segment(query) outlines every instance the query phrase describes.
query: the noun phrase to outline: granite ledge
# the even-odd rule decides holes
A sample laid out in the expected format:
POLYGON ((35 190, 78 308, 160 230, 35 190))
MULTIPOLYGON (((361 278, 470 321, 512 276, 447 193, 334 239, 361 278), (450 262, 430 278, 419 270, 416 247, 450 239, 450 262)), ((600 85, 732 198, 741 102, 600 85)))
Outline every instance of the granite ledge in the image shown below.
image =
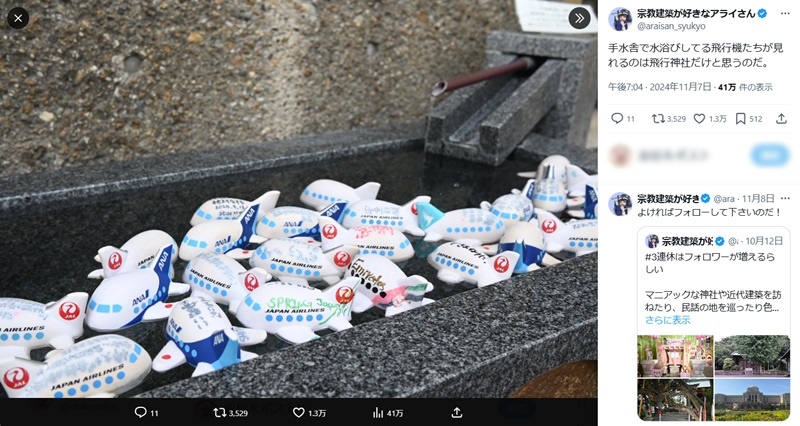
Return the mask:
POLYGON ((137 395, 142 398, 167 398, 179 396, 186 398, 331 398, 410 397, 506 397, 533 377, 559 365, 575 361, 597 359, 597 254, 593 253, 527 274, 515 277, 503 283, 458 294, 394 317, 377 320, 322 337, 306 344, 285 348, 207 375, 185 380, 137 395))

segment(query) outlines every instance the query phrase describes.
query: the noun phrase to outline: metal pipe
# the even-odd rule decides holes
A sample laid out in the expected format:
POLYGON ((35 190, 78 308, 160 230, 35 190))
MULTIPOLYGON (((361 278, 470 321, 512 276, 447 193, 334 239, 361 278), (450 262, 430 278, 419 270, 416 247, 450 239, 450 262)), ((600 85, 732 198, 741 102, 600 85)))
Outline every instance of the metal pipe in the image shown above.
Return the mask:
POLYGON ((448 80, 444 80, 436 83, 433 87, 431 95, 435 97, 449 91, 458 89, 470 85, 501 76, 531 69, 534 65, 534 60, 525 56, 510 63, 503 65, 486 69, 472 73, 455 77, 448 80))

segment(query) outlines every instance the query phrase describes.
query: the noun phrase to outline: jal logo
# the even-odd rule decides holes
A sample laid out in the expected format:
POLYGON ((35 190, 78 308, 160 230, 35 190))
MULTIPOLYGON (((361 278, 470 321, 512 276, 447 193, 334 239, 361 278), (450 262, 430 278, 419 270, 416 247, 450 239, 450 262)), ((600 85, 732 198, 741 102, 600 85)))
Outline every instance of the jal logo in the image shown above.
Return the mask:
POLYGON ((259 287, 258 280, 254 274, 250 273, 248 273, 245 277, 244 283, 246 288, 250 291, 252 291, 259 287))
POLYGON ((509 260, 506 257, 502 256, 497 258, 494 262, 494 269, 499 273, 505 273, 509 268, 510 264, 509 260))
POLYGON ((27 385, 30 379, 30 375, 24 368, 20 367, 15 367, 5 373, 4 378, 4 383, 8 388, 13 389, 19 389, 27 385))
POLYGON ((65 320, 72 320, 77 319, 81 312, 80 307, 76 304, 72 302, 65 302, 60 305, 59 310, 59 315, 65 320))
POLYGON ((349 265, 351 261, 351 257, 348 253, 344 252, 337 252, 335 256, 334 257, 334 262, 337 266, 341 267, 345 267, 349 265))
POLYGON ((328 224, 330 225, 325 225, 322 230, 322 232, 323 236, 327 239, 332 239, 336 237, 337 233, 336 227, 334 225, 328 224))
POLYGON ((122 257, 120 253, 119 252, 115 252, 113 253, 112 253, 108 261, 108 267, 112 270, 116 270, 120 268, 122 264, 122 257))
POLYGON ((417 215, 418 213, 417 207, 416 203, 413 203, 411 207, 411 210, 414 215, 417 215))
POLYGON ((344 305, 350 303, 354 297, 354 293, 352 289, 347 287, 340 287, 336 292, 335 296, 337 303, 344 305))
POLYGON ((543 232, 550 234, 555 232, 557 228, 557 225, 554 219, 548 219, 544 221, 543 220, 541 227, 543 232))

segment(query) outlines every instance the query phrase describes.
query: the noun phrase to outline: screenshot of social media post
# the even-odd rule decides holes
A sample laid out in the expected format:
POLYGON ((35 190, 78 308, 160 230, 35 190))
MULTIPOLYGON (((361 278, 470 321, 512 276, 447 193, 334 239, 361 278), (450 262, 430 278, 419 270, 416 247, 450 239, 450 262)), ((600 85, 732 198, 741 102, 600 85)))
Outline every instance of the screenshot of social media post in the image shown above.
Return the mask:
POLYGON ((797 262, 795 241, 800 177, 796 155, 797 86, 793 56, 796 48, 792 5, 785 2, 661 2, 601 2, 598 11, 600 20, 598 62, 599 171, 598 214, 603 224, 599 234, 608 250, 600 253, 599 280, 600 320, 600 418, 617 416, 625 425, 647 421, 791 421, 790 400, 792 389, 790 352, 796 315, 793 267, 797 262))

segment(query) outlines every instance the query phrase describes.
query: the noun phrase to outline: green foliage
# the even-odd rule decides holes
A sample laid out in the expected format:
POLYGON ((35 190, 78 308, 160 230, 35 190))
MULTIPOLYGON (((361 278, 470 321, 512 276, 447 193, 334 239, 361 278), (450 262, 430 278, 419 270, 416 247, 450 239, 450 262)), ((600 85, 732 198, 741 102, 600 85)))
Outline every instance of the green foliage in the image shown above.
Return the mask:
POLYGON ((732 358, 725 358, 722 365, 722 370, 729 371, 733 370, 733 367, 738 367, 735 363, 734 359, 732 358))
POLYGON ((715 410, 715 421, 781 421, 786 420, 789 416, 789 410, 761 411, 742 411, 720 410, 715 410))

